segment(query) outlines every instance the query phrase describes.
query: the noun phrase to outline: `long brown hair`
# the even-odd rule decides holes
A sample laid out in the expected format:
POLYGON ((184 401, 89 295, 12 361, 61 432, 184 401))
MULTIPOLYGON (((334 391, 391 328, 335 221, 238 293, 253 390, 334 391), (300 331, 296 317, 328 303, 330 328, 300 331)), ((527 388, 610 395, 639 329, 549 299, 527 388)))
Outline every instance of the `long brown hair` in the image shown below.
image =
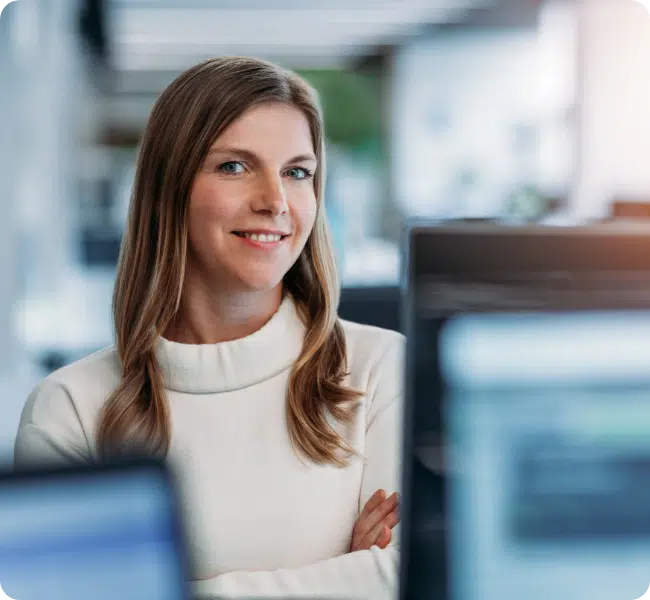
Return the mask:
POLYGON ((258 59, 238 57, 208 60, 182 73, 161 95, 154 106, 141 142, 128 220, 121 248, 112 305, 117 349, 122 369, 122 381, 103 406, 97 433, 99 454, 104 458, 142 452, 164 458, 170 446, 171 423, 162 375, 155 354, 156 342, 176 316, 182 294, 188 246, 187 211, 192 183, 212 143, 230 124, 251 107, 268 102, 288 103, 302 110, 308 120, 318 164, 314 179, 318 207, 315 223, 302 254, 284 278, 284 287, 293 297, 307 328, 303 347, 290 375, 286 405, 289 436, 296 452, 317 462, 345 465, 353 450, 329 423, 328 414, 344 424, 350 421, 359 393, 341 385, 346 373, 346 348, 344 334, 338 319, 339 285, 323 200, 325 156, 322 115, 315 91, 296 74, 258 59))

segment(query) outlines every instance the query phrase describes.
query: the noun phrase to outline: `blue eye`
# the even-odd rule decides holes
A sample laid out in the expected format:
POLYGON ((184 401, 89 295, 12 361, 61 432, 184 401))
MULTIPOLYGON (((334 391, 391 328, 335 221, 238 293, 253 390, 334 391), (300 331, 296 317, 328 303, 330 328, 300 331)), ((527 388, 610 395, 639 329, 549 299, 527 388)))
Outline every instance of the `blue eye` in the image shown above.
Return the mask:
POLYGON ((241 174, 244 170, 243 166, 240 162, 236 161, 229 161, 224 163, 223 163, 217 167, 217 171, 218 170, 227 174, 241 174))
POLYGON ((287 171, 288 176, 292 178, 297 180, 310 179, 313 177, 313 173, 307 169, 302 167, 293 167, 287 171))

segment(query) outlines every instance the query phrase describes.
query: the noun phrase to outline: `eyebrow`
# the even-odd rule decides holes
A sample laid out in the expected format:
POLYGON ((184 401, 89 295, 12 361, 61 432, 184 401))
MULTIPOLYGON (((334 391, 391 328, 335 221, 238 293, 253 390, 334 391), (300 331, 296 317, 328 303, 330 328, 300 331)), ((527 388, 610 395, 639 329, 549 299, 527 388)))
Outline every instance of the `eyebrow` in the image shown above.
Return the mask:
MULTIPOLYGON (((216 154, 229 154, 239 156, 247 159, 253 162, 260 162, 259 157, 254 153, 248 150, 240 148, 232 148, 234 147, 227 148, 213 147, 208 151, 208 156, 216 154)), ((286 163, 301 162, 309 161, 314 162, 318 162, 316 156, 310 152, 306 154, 301 154, 293 157, 286 161, 286 163)))

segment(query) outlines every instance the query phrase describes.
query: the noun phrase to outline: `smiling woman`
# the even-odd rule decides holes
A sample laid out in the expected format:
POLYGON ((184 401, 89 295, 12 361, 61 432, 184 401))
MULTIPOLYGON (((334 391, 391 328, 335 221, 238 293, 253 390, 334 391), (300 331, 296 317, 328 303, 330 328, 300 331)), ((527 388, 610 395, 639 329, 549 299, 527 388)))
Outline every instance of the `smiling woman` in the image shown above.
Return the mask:
POLYGON ((395 596, 398 553, 397 540, 403 338, 397 333, 341 321, 337 315, 339 288, 323 201, 324 145, 321 113, 313 90, 299 76, 268 63, 246 57, 209 60, 185 72, 163 92, 152 112, 141 146, 127 228, 122 245, 114 297, 115 345, 49 375, 27 399, 16 442, 15 460, 18 467, 39 463, 91 463, 139 452, 164 457, 176 472, 181 487, 197 595, 245 597, 324 595, 379 600, 395 596))
POLYGON ((276 288, 302 251, 314 224, 317 206, 313 175, 317 163, 308 121, 300 109, 283 103, 266 103, 249 110, 225 130, 210 150, 193 183, 188 213, 189 255, 187 283, 193 285, 197 271, 202 282, 204 268, 214 275, 210 278, 222 290, 248 290, 276 288))

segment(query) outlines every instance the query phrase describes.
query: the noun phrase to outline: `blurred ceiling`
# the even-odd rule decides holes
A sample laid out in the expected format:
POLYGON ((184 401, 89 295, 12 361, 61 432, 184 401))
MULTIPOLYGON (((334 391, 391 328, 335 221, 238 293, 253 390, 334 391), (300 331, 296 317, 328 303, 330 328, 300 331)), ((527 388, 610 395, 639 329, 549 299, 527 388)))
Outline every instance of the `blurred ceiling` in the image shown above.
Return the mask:
POLYGON ((393 45, 427 27, 463 21, 468 12, 498 4, 498 0, 107 0, 107 16, 113 66, 120 72, 178 71, 211 56, 245 54, 266 58, 294 68, 307 67, 343 67, 383 46, 393 45))
POLYGON ((105 12, 109 60, 112 67, 111 88, 106 97, 104 112, 107 139, 117 138, 111 144, 117 145, 136 140, 148 117, 154 99, 181 71, 209 57, 244 54, 264 58, 291 68, 356 68, 366 59, 387 54, 386 49, 405 43, 411 37, 432 33, 433 29, 468 25, 494 13, 497 23, 503 21, 502 7, 510 15, 514 4, 536 5, 532 13, 536 13, 539 0, 93 0, 102 3, 105 12))

